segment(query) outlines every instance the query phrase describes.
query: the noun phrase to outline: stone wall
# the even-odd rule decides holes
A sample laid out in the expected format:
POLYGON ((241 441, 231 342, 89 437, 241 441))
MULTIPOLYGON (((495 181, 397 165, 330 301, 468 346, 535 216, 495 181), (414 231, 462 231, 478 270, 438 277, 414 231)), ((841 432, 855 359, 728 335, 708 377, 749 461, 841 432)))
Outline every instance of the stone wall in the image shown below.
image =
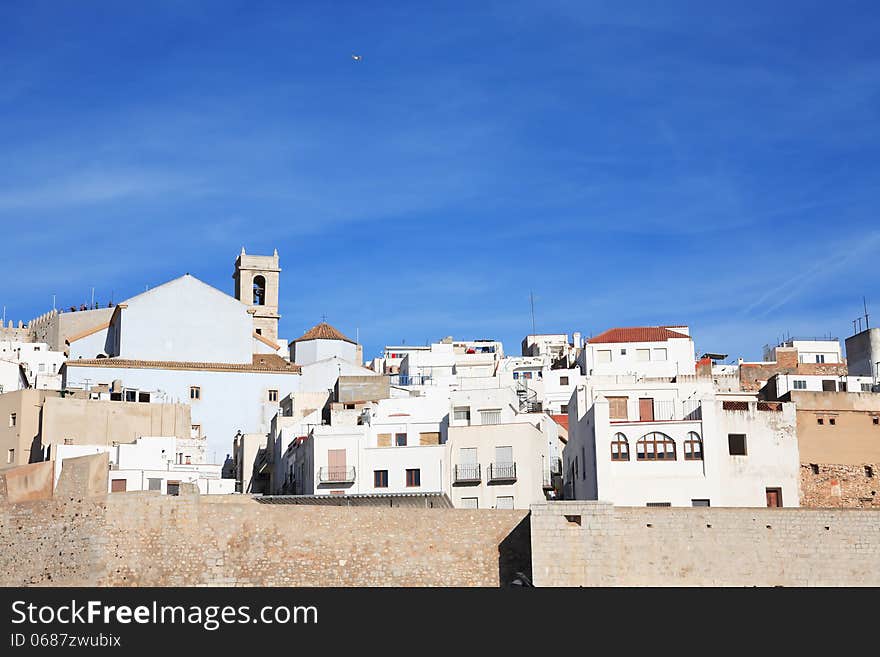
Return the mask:
POLYGON ((0 586, 48 585, 65 586, 196 586, 209 585, 248 586, 496 586, 507 583, 518 571, 530 575, 527 511, 344 507, 264 505, 244 496, 200 496, 184 490, 178 498, 147 492, 98 494, 101 485, 94 482, 102 467, 91 456, 72 459, 73 469, 66 460, 54 498, 13 503, 3 498, 0 506, 0 586))
POLYGON ((825 508, 829 507, 846 508, 880 508, 880 463, 875 462, 858 465, 802 463, 800 467, 800 503, 802 507, 825 508))
POLYGON ((848 509, 682 508, 615 507, 604 502, 549 502, 531 507, 533 583, 540 586, 880 586, 880 511, 848 509))

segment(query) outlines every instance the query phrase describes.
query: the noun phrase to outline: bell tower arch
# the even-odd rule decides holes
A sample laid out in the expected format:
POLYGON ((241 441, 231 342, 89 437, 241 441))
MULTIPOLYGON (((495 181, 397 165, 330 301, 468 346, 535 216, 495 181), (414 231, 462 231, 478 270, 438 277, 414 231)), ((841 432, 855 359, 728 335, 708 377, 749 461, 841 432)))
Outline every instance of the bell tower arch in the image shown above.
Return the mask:
POLYGON ((274 341, 278 340, 279 302, 279 291, 280 269, 278 252, 276 248, 272 256, 248 255, 243 246, 241 252, 236 259, 233 277, 235 284, 235 298, 249 307, 249 311, 253 316, 254 330, 266 338, 274 341))

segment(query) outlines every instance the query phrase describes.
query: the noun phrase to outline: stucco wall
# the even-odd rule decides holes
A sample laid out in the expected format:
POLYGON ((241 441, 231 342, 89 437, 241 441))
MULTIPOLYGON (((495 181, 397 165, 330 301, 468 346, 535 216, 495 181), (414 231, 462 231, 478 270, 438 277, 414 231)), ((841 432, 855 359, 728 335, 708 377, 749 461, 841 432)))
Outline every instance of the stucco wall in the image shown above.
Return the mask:
POLYGON ((533 582, 539 586, 880 586, 880 510, 804 509, 655 508, 617 507, 601 502, 552 502, 531 506, 533 582))

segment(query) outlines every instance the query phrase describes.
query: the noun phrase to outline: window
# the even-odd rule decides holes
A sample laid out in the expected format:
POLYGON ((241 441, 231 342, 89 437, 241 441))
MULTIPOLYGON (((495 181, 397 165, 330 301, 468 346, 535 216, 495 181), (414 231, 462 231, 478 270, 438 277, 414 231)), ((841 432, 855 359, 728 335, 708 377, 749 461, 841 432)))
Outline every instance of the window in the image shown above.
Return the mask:
POLYGON ((872 423, 875 425, 880 425, 880 417, 872 417, 872 423))
POLYGON ((645 505, 648 507, 671 507, 671 503, 669 502, 649 502, 645 505))
POLYGON ((190 386, 190 396, 191 400, 197 400, 201 399, 201 391, 200 387, 196 386, 190 386))
POLYGON ((597 350, 597 363, 610 363, 612 360, 612 354, 611 350, 597 350))
POLYGON ((829 424, 833 426, 836 425, 836 419, 832 417, 833 418, 829 418, 829 424))
POLYGON ((481 425, 501 424, 501 409, 489 409, 480 411, 481 419, 481 425))
POLYGON ((627 409, 627 405, 628 397, 608 397, 609 407, 609 417, 613 420, 617 419, 621 420, 625 420, 628 418, 627 409))
POLYGON ((278 390, 271 390, 271 388, 268 392, 268 398, 269 402, 277 402, 278 400, 278 390))
MULTIPOLYGON (((867 383, 861 383, 860 388, 861 386, 861 392, 871 392, 871 384, 867 383)), ((0 392, 2 392, 2 389, 0 389, 0 392)))
POLYGON ((179 496, 180 481, 167 481, 166 495, 179 496))
POLYGON ((459 421, 470 421, 470 407, 455 407, 454 410, 454 420, 459 421))
POLYGON ((692 507, 710 507, 710 499, 692 499, 692 507))
POLYGON ((636 349, 636 357, 637 361, 645 362, 650 361, 650 349, 636 349))
POLYGON ((503 465, 509 465, 513 463, 513 450, 512 446, 495 446, 495 464, 500 466, 503 465))
POLYGON ((637 460, 676 460, 676 450, 674 441, 668 435, 658 432, 651 432, 639 439, 637 443, 637 460))
POLYGON ((420 469, 406 469, 406 487, 420 487, 420 469))
POLYGON ((255 328, 255 333, 258 335, 262 335, 262 330, 261 328, 257 328, 256 330, 255 328))
POLYGON ((15 427, 17 423, 17 417, 16 413, 10 413, 9 418, 9 427, 15 427))
POLYGON ((729 455, 747 455, 746 434, 728 434, 729 455))
POLYGON ((820 425, 824 425, 824 418, 820 417, 818 418, 817 419, 817 424, 820 425))
POLYGON ((568 414, 568 405, 566 404, 564 404, 560 406, 560 413, 563 414, 568 414))
POLYGON ((63 440, 63 444, 66 445, 71 445, 74 443, 74 439, 72 438, 64 438, 63 440))
POLYGON ((627 349, 624 348, 620 350, 620 355, 624 356, 627 355, 627 349))
POLYGON ((496 498, 496 509, 514 509, 514 500, 513 496, 500 496, 496 498))
POLYGON ((687 438, 684 442, 684 456, 685 460, 703 460, 702 443, 701 437, 695 432, 689 432, 687 438))
POLYGON ((395 446, 407 446, 407 433, 395 433, 395 446))
POLYGON ((419 432, 419 445, 440 445, 440 432, 419 432))
POLYGON ((374 488, 388 488, 388 470, 374 470, 374 488))
POLYGON ((826 392, 831 392, 836 391, 836 382, 833 380, 822 380, 822 390, 826 392))
POLYGON ((611 459, 618 461, 629 461, 629 452, 628 441, 626 437, 623 433, 618 432, 614 435, 614 439, 611 444, 611 459))
POLYGON ((353 403, 344 403, 344 410, 355 410, 355 404, 353 403))
POLYGON ((162 478, 148 478, 148 491, 161 491, 162 478))
POLYGON ((812 474, 817 475, 819 474, 819 468, 818 464, 810 464, 810 469, 811 467, 812 474))
POLYGON ((653 351, 653 361, 667 361, 667 348, 655 348, 653 351))
POLYGON ((139 392, 138 395, 138 402, 141 403, 149 403, 151 398, 150 393, 146 392, 139 392))
POLYGON ((129 402, 135 402, 137 398, 137 392, 134 390, 124 390, 124 401, 129 402))
POLYGON ((773 508, 782 507, 782 495, 781 488, 766 488, 766 493, 767 507, 773 508))
POLYGON ((815 362, 818 363, 825 363, 825 356, 822 354, 817 354, 815 357, 815 362))
POLYGON ((39 363, 38 368, 38 372, 40 373, 44 373, 45 371, 45 364, 43 363, 39 363))
POLYGON ((559 382, 560 386, 565 386, 569 385, 569 377, 567 376, 561 376, 559 382))
POLYGON ((478 497, 466 497, 461 499, 460 508, 467 509, 478 509, 478 497))
POLYGON ((868 478, 873 478, 874 474, 872 466, 868 465, 866 465, 865 467, 864 465, 865 476, 868 478))
POLYGON ((200 438, 201 434, 201 426, 197 424, 193 424, 195 425, 191 425, 191 438, 196 439, 200 438))
POLYGON ((806 380, 793 380, 793 389, 798 390, 804 390, 807 388, 807 384, 806 380))
POLYGON ((15 459, 15 449, 8 449, 7 458, 7 463, 10 464, 14 463, 15 459))

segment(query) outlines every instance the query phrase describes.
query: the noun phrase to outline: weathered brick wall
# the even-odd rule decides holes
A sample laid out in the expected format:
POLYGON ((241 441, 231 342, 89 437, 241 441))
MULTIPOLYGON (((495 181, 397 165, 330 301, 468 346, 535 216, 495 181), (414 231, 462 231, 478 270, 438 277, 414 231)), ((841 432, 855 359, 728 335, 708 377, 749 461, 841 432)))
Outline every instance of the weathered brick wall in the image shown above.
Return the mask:
MULTIPOLYGON (((287 505, 262 505, 248 498, 187 495, 172 497, 145 492, 117 493, 88 497, 67 491, 49 500, 0 504, 0 586, 45 585, 82 586, 187 586, 191 585, 276 586, 497 586, 518 570, 528 570, 528 533, 523 541, 521 526, 527 511, 389 508, 357 508, 287 505)), ((87 479, 89 474, 85 468, 79 474, 87 479)))
POLYGON ((617 507, 601 502, 552 502, 531 506, 533 582, 539 586, 778 586, 880 586, 880 511, 848 509, 678 508, 617 507))
POLYGON ((825 508, 829 507, 846 508, 880 508, 880 496, 877 491, 880 487, 880 463, 868 463, 860 465, 823 464, 800 464, 800 503, 802 507, 825 508))

